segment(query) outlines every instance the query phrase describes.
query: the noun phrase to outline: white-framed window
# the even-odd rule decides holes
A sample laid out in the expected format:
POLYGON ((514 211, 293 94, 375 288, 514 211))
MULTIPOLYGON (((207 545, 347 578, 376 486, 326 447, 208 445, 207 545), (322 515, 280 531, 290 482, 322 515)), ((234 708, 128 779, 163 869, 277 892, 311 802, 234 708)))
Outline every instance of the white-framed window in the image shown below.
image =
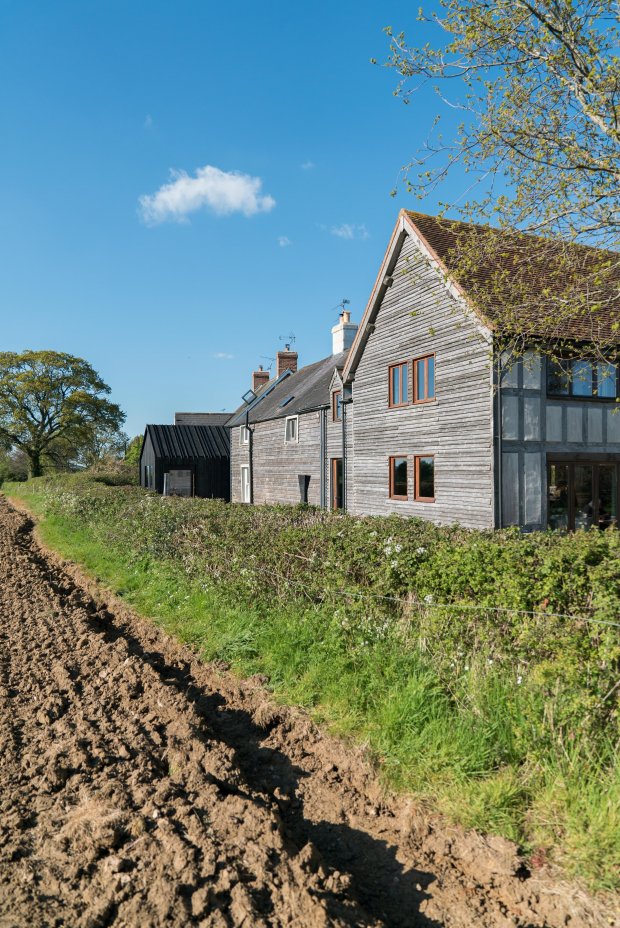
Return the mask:
POLYGON ((241 426, 240 431, 240 445, 249 445, 249 440, 250 432, 249 428, 245 426, 241 426))
POLYGON ((298 443, 298 417, 296 416, 286 417, 285 428, 285 443, 298 443))
POLYGON ((250 503, 250 473, 248 465, 242 465, 240 469, 241 473, 241 501, 245 503, 250 503))

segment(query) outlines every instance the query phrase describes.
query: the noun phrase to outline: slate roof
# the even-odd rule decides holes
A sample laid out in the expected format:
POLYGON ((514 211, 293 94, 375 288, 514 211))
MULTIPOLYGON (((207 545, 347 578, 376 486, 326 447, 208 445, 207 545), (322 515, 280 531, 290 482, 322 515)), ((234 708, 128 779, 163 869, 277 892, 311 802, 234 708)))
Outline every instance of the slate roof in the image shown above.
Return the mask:
POLYGON ((150 437, 156 456, 160 458, 177 459, 228 458, 230 453, 230 434, 227 428, 223 426, 163 425, 148 424, 144 435, 150 437))
POLYGON ((192 425, 215 426, 221 426, 226 425, 231 416, 231 412, 175 412, 175 425, 192 425))
POLYGON ((474 308, 482 311, 484 321, 492 328, 504 329, 517 334, 581 341, 620 341, 620 334, 614 326, 620 320, 620 253, 595 248, 532 235, 513 235, 495 232, 499 235, 485 254, 489 227, 431 216, 413 211, 403 211, 449 276, 459 287, 474 308), (478 240, 480 246, 475 263, 465 271, 459 265, 459 244, 463 238, 478 240), (579 301, 575 300, 575 311, 571 313, 570 294, 584 292, 586 286, 592 294, 591 305, 587 311, 579 308, 579 301), (559 306, 556 319, 553 312, 553 297, 559 291, 568 296, 566 311, 559 306), (555 331, 549 332, 549 316, 554 317, 555 331), (607 261, 610 267, 601 273, 601 267, 607 261))
POLYGON ((298 414, 329 405, 330 401, 329 389, 335 368, 340 371, 344 368, 348 352, 330 356, 300 369, 295 373, 285 372, 280 378, 265 385, 257 393, 257 399, 238 408, 228 422, 229 427, 245 424, 247 412, 250 423, 276 419, 298 414))

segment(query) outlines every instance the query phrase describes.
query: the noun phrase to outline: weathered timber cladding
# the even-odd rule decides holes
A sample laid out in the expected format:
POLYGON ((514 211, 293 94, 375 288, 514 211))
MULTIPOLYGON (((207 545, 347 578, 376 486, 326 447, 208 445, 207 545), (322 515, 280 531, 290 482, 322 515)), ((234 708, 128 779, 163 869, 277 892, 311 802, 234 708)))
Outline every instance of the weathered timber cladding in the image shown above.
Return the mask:
MULTIPOLYGON (((253 445, 253 503, 286 503, 295 504, 300 502, 299 475, 310 475, 308 502, 315 505, 320 505, 320 415, 317 411, 298 416, 298 441, 285 443, 285 417, 251 424, 253 445)), ((240 444, 241 428, 235 428, 231 430, 232 497, 234 501, 241 501, 241 465, 249 464, 249 445, 240 444)))
MULTIPOLYGON (((494 525, 493 448, 493 393, 489 335, 458 299, 450 294, 440 273, 420 251, 412 236, 407 235, 393 272, 393 284, 385 293, 365 348, 353 376, 353 475, 349 485, 349 508, 355 513, 415 516, 441 523, 458 522, 468 527, 487 528, 494 525), (388 366, 433 352, 436 356, 436 402, 393 409, 388 408, 388 366), (435 455, 435 503, 414 502, 414 454, 435 455), (391 454, 408 456, 408 501, 389 499, 388 461, 391 454)), ((412 364, 409 368, 409 399, 413 397, 412 364)))

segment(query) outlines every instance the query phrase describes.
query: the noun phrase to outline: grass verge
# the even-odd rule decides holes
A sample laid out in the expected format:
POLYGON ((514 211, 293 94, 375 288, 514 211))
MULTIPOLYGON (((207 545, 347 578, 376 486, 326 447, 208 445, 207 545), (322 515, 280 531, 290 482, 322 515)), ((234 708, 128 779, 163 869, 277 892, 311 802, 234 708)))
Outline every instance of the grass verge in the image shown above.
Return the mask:
MULTIPOLYGON (((620 775, 616 741, 617 710, 595 724, 601 701, 590 683, 595 660, 590 652, 583 683, 572 668, 565 681, 559 678, 550 645, 530 663, 525 683, 516 675, 514 659, 501 660, 487 641, 475 647, 463 636, 463 647, 451 647, 436 626, 431 644, 409 615, 393 621, 352 608, 288 590, 285 596, 261 595, 256 586, 242 592, 225 580, 204 582, 217 557, 205 548, 200 570, 182 554, 189 523, 203 511, 200 506, 152 500, 144 513, 136 508, 140 490, 100 489, 68 479, 56 484, 38 480, 6 488, 9 495, 26 503, 40 518, 39 531, 44 542, 109 586, 137 611, 192 647, 206 660, 224 659, 240 674, 266 673, 278 699, 303 706, 333 730, 369 744, 386 781, 393 787, 412 791, 463 825, 501 834, 519 842, 537 860, 552 859, 595 889, 617 889, 620 883, 620 775), (177 520, 161 527, 159 511, 177 520), (165 540, 152 547, 158 531, 165 540)), ((228 536, 216 538, 220 526, 211 525, 211 541, 232 548, 246 543, 228 536)), ((575 638, 559 638, 562 654, 575 638)), ((603 661, 614 660, 606 639, 603 661)), ((610 572, 605 558, 594 569, 610 572)), ((581 651, 573 663, 579 668, 581 651)))

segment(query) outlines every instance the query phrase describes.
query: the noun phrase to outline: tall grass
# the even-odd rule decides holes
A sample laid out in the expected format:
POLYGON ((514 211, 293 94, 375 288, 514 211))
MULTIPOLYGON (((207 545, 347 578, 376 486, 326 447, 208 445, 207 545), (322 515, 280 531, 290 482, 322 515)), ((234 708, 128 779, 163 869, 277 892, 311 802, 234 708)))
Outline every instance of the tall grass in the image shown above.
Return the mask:
POLYGON ((551 858, 598 889, 620 886, 620 769, 617 751, 618 714, 617 691, 607 696, 619 674, 620 642, 615 598, 620 590, 617 539, 501 536, 387 520, 357 520, 298 510, 252 510, 201 501, 161 500, 133 489, 98 487, 84 479, 68 479, 13 485, 7 491, 26 501, 42 518, 40 529, 45 542, 118 591, 134 608, 195 649, 205 660, 224 659, 240 674, 264 673, 278 699, 303 706, 333 730, 368 744, 387 783, 416 794, 466 826, 495 832, 516 840, 539 861, 551 858), (464 608, 485 599, 512 605, 514 614, 464 608), (463 612, 419 607, 425 597, 462 604, 463 612), (543 626, 525 612, 545 609, 545 598, 551 614, 543 626), (404 566, 393 567, 394 554, 409 554, 404 566), (341 552, 348 553, 345 578, 341 552))

